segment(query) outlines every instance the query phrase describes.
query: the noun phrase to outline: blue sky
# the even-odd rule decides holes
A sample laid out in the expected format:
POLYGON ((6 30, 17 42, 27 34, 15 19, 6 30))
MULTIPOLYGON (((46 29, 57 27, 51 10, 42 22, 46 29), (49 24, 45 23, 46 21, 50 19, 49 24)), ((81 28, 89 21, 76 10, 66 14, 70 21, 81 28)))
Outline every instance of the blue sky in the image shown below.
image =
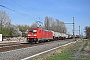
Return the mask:
MULTIPOLYGON (((72 19, 74 16, 75 20, 74 18, 75 22, 75 30, 78 30, 80 25, 82 33, 85 26, 90 26, 90 0, 0 0, 0 4, 12 9, 13 9, 15 10, 26 14, 30 17, 26 17, 22 15, 20 15, 16 13, 2 7, 0 7, 0 10, 2 10, 6 11, 9 15, 12 21, 12 24, 25 24, 30 25, 34 22, 36 21, 40 21, 44 22, 45 18, 45 16, 48 16, 53 18, 54 19, 59 19, 59 20, 64 22, 67 23, 72 23, 72 19)), ((72 25, 68 24, 66 25, 69 32, 72 33, 72 25)), ((74 31, 76 32, 77 35, 78 33, 78 31, 74 31)))

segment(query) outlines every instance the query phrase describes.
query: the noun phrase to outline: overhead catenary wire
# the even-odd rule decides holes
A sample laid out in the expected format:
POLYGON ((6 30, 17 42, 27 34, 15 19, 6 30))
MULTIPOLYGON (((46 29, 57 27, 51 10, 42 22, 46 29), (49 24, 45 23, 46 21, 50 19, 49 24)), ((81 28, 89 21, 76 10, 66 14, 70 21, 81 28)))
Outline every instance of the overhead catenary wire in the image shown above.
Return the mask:
POLYGON ((0 4, 1 7, 5 8, 14 12, 25 17, 29 18, 34 20, 34 18, 29 15, 26 14, 15 10, 7 7, 3 5, 0 4))
MULTIPOLYGON (((30 10, 26 9, 27 8, 23 6, 16 1, 14 0, 11 1, 15 2, 17 4, 19 4, 17 5, 23 8, 23 9, 29 12, 32 12, 30 10)), ((40 18, 38 17, 39 18, 36 17, 34 16, 36 15, 32 16, 33 18, 38 19, 40 18)))
MULTIPOLYGON (((24 5, 25 5, 30 8, 44 15, 45 15, 45 14, 41 12, 37 9, 32 7, 24 2, 23 2, 19 0, 16 0, 19 2, 23 4, 24 5)), ((42 20, 40 17, 38 18, 42 20)))
POLYGON ((40 12, 40 11, 30 6, 23 2, 19 0, 16 0, 19 2, 33 9, 34 10, 35 10, 39 12, 40 12))

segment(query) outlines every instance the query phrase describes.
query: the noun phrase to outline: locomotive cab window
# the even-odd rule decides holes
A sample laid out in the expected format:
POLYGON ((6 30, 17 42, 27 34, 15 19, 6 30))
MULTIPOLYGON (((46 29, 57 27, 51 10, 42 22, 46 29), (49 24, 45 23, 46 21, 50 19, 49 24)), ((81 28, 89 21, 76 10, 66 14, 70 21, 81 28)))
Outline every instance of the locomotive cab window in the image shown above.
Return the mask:
POLYGON ((29 30, 29 32, 37 32, 37 30, 29 30))
POLYGON ((29 32, 33 32, 33 30, 29 30, 29 32))

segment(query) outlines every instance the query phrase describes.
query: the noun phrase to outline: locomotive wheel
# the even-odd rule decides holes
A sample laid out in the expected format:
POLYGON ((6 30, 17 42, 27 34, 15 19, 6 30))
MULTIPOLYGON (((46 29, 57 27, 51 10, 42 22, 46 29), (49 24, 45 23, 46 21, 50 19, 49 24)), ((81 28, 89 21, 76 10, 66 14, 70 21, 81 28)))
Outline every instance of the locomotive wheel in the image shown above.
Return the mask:
POLYGON ((49 42, 51 40, 48 39, 47 41, 49 42))
POLYGON ((42 44, 43 43, 46 41, 42 40, 42 44))
POLYGON ((35 41, 35 44, 38 44, 39 42, 40 41, 35 41))
POLYGON ((42 43, 41 39, 39 42, 40 43, 42 43))

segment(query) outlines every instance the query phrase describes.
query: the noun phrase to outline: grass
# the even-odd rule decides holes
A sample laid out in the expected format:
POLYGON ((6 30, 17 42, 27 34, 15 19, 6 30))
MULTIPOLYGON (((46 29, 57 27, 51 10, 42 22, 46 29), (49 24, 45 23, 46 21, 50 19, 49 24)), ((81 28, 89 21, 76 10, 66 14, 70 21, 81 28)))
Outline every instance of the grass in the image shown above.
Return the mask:
MULTIPOLYGON (((76 44, 71 46, 66 49, 65 49, 60 53, 53 55, 55 56, 50 57, 47 59, 45 60, 90 60, 90 56, 88 56, 80 55, 79 58, 76 59, 74 53, 76 53, 79 49, 81 47, 82 43, 78 43, 76 44)), ((80 52, 81 54, 82 52, 87 45, 88 47, 88 42, 87 40, 83 47, 81 51, 80 52)))
POLYGON ((73 57, 72 59, 70 52, 72 51, 68 50, 64 50, 64 51, 61 52, 63 53, 57 54, 56 55, 52 57, 47 59, 48 60, 73 60, 73 57))
POLYGON ((41 55, 41 57, 38 57, 33 60, 90 60, 90 55, 89 57, 87 56, 81 55, 81 52, 82 54, 84 49, 88 44, 87 40, 86 43, 84 44, 82 49, 81 50, 83 51, 80 51, 80 55, 78 59, 77 54, 77 53, 82 45, 83 42, 84 42, 86 41, 82 41, 82 42, 78 42, 74 44, 71 44, 65 47, 62 47, 56 50, 57 51, 52 51, 48 53, 41 55))
POLYGON ((45 60, 75 60, 74 56, 75 58, 74 53, 76 53, 81 45, 81 43, 75 43, 77 44, 73 44, 67 48, 63 50, 61 51, 63 52, 53 55, 55 56, 50 57, 47 59, 45 60))
POLYGON ((82 51, 84 51, 84 49, 88 44, 87 40, 86 42, 81 50, 82 51))
POLYGON ((79 59, 77 60, 90 60, 90 57, 88 56, 81 55, 79 59))

